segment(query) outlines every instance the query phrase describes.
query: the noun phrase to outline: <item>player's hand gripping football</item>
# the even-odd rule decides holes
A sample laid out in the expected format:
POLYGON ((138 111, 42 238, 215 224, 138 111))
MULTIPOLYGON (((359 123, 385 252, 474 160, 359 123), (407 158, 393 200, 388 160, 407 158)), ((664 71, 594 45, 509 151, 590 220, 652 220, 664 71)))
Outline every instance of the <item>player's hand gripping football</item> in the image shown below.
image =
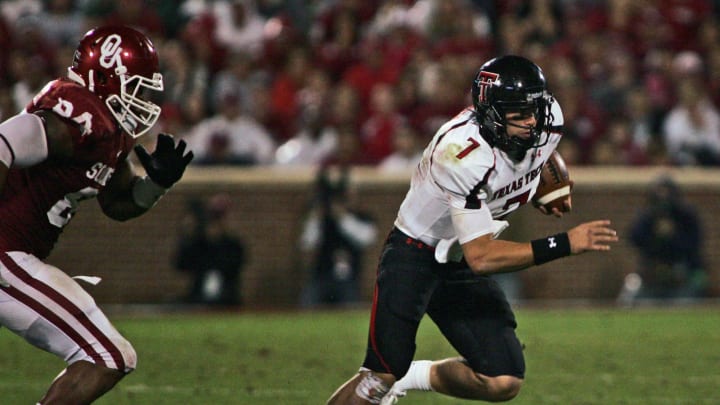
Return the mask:
MULTIPOLYGON (((572 211, 572 194, 568 192, 568 194, 557 199, 548 204, 544 205, 539 204, 534 198, 532 203, 539 211, 545 215, 552 215, 558 218, 562 218, 564 213, 572 211)), ((574 186, 574 180, 569 180, 570 192, 574 186)))
POLYGON ((570 175, 566 164, 559 152, 553 151, 551 155, 544 164, 540 176, 540 180, 532 200, 533 205, 546 215, 552 214, 556 217, 562 217, 563 213, 570 212, 572 208, 571 192, 575 181, 570 179, 570 175))
POLYGON ((185 140, 180 140, 176 145, 171 134, 159 133, 155 150, 151 155, 142 145, 136 145, 134 149, 149 178, 157 184, 165 188, 169 188, 181 178, 187 166, 193 158, 193 152, 189 151, 185 154, 186 144, 185 140))

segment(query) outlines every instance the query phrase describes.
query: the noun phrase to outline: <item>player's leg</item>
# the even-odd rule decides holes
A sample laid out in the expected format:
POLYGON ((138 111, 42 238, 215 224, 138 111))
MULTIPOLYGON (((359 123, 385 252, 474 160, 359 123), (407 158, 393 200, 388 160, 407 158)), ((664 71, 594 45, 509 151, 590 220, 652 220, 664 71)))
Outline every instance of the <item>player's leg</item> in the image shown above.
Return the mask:
POLYGON ((70 404, 90 403, 101 396, 112 388, 124 377, 126 373, 100 365, 81 360, 70 365, 55 379, 47 392, 39 403, 42 404, 70 404))
POLYGON ((462 356, 428 363, 417 362, 413 364, 417 370, 410 369, 408 376, 427 375, 426 386, 435 391, 455 397, 496 402, 510 400, 517 395, 523 382, 525 366, 521 346, 514 331, 516 325, 514 316, 501 290, 492 279, 484 277, 471 277, 464 279, 445 281, 436 291, 428 307, 428 313, 446 337, 462 356))
POLYGON ((474 371, 463 357, 459 357, 430 362, 428 385, 434 391, 457 398, 474 399, 495 402, 511 400, 518 394, 522 384, 522 379, 515 376, 506 375, 490 376, 474 371))
POLYGON ((97 306, 92 298, 74 280, 58 269, 44 263, 33 256, 18 252, 0 253, 0 274, 7 285, 0 287, 0 323, 37 347, 57 355, 70 365, 57 377, 44 397, 42 404, 76 404, 89 403, 104 394, 136 366, 136 354, 129 342, 121 336, 97 306))
POLYGON ((423 250, 415 245, 405 243, 407 237, 395 231, 390 236, 380 262, 372 308, 366 356, 361 370, 337 390, 327 403, 331 405, 377 404, 397 378, 405 374, 414 356, 416 332, 430 297, 441 280, 433 271, 434 259, 432 251, 428 249, 423 250))

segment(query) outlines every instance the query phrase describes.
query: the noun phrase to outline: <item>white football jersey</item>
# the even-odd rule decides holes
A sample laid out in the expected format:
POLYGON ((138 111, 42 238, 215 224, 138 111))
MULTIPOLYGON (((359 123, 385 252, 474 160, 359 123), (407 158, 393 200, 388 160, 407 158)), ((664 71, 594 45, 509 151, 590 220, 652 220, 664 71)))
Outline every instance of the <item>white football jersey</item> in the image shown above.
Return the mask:
POLYGON ((560 141, 563 118, 559 104, 555 101, 550 108, 554 119, 550 133, 542 133, 541 140, 549 139, 544 145, 529 150, 524 160, 516 163, 504 152, 489 145, 479 132, 479 126, 470 107, 443 125, 437 132, 425 150, 421 161, 413 175, 410 188, 399 210, 395 226, 406 234, 434 247, 440 240, 457 239, 461 244, 489 233, 497 234, 501 229, 498 221, 531 199, 539 182, 542 165, 550 156, 560 141))

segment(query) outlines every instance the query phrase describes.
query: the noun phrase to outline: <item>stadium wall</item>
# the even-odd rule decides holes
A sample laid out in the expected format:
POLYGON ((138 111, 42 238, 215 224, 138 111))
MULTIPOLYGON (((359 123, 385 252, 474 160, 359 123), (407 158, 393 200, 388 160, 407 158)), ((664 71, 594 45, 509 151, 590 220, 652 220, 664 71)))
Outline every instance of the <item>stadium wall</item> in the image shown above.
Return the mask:
MULTIPOLYGON (((95 275, 104 278, 99 285, 86 287, 100 303, 172 303, 184 293, 189 278, 172 267, 171 260, 178 238, 180 223, 189 200, 219 192, 227 192, 235 202, 230 217, 231 224, 247 244, 247 262, 242 277, 242 293, 247 307, 292 307, 297 304, 300 291, 307 277, 305 266, 308 258, 299 252, 297 242, 303 213, 307 202, 313 195, 313 172, 301 170, 214 168, 190 168, 182 182, 159 202, 155 209, 139 219, 118 223, 104 217, 94 201, 85 202, 64 233, 48 261, 72 275, 95 275)), ((522 296, 529 299, 613 299, 619 291, 624 275, 633 270, 637 257, 625 239, 630 221, 644 203, 647 185, 657 176, 668 171, 662 168, 638 169, 604 167, 570 169, 576 184, 573 195, 574 211, 561 220, 544 216, 529 206, 522 208, 510 218, 511 226, 502 237, 513 240, 524 241, 563 230, 585 220, 609 218, 620 233, 621 241, 609 254, 587 254, 549 263, 517 274, 522 282, 522 296)), ((362 280, 362 296, 370 300, 376 262, 384 235, 390 229, 398 207, 407 190, 409 175, 382 175, 372 169, 355 169, 351 179, 358 187, 364 206, 377 218, 381 234, 375 245, 368 250, 362 280)), ((716 213, 720 194, 720 171, 693 169, 674 169, 669 172, 681 186, 688 201, 698 207, 704 225, 705 243, 703 248, 711 274, 714 296, 720 296, 720 216, 716 213)))

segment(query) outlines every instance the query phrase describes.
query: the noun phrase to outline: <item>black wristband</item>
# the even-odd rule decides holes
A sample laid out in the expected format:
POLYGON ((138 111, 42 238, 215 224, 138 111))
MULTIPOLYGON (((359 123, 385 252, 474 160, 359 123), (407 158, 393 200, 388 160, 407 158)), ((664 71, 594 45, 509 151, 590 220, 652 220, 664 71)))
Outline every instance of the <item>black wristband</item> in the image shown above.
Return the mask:
POLYGON ((568 234, 564 232, 541 239, 538 239, 531 241, 531 245, 534 257, 534 263, 538 265, 563 257, 571 255, 571 248, 568 234))

